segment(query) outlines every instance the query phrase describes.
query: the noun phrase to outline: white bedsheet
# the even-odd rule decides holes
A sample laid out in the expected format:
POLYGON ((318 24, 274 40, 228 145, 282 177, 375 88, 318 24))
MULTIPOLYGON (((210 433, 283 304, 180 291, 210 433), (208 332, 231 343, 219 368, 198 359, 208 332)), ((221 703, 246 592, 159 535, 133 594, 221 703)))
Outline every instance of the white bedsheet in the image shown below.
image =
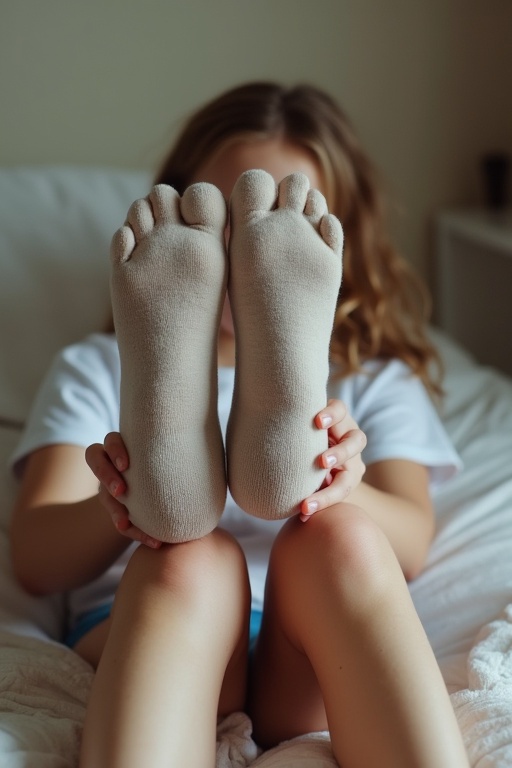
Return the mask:
POLYGON ((495 619, 512 600, 512 382, 494 370, 475 365, 471 359, 445 338, 437 336, 447 361, 446 398, 444 409, 444 422, 464 463, 464 471, 440 488, 435 500, 438 524, 437 534, 424 572, 410 587, 417 608, 451 691, 466 687, 468 680, 465 659, 482 625, 495 619))

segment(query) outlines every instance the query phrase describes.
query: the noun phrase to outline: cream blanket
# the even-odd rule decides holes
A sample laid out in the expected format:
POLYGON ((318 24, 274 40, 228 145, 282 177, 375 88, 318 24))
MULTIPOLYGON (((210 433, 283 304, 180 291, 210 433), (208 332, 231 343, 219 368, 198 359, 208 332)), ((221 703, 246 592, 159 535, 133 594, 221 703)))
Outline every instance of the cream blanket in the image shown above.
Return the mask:
POLYGON ((465 741, 472 768, 512 768, 512 604, 510 604, 499 618, 485 626, 479 633, 468 658, 468 688, 451 695, 452 701, 465 741))
MULTIPOLYGON (((77 655, 62 645, 0 631, 0 768, 77 768, 80 738, 88 693, 93 677, 92 669, 77 655)), ((217 732, 217 757, 216 768, 245 768, 251 764, 256 768, 269 768, 300 765, 306 768, 331 768, 336 765, 331 754, 327 734, 313 734, 287 743, 262 755, 251 737, 252 727, 249 718, 242 713, 234 713, 220 723, 217 732)))

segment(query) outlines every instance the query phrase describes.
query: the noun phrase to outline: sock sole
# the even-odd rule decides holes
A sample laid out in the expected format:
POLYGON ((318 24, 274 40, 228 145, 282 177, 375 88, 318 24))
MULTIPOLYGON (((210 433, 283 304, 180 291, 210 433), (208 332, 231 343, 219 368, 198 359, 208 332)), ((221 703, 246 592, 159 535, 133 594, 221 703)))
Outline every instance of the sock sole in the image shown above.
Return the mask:
POLYGON ((126 500, 131 522, 149 535, 166 542, 177 543, 202 537, 216 526, 224 508, 226 493, 224 448, 217 413, 217 336, 227 279, 227 262, 224 243, 226 205, 219 190, 208 184, 195 184, 187 189, 182 198, 168 185, 157 185, 147 198, 136 201, 129 210, 126 224, 114 236, 111 249, 111 293, 115 325, 121 361, 121 391, 120 430, 129 454, 130 466, 126 474, 128 489, 126 500))
POLYGON ((327 433, 315 427, 313 418, 326 404, 326 389, 329 370, 329 345, 341 279, 343 234, 339 221, 328 212, 324 196, 309 187, 309 180, 302 174, 293 174, 282 181, 277 190, 274 179, 264 171, 254 170, 242 174, 234 189, 231 200, 230 272, 229 293, 236 334, 236 370, 234 398, 227 431, 228 483, 235 501, 249 514, 266 519, 280 519, 297 513, 300 502, 320 486, 326 474, 317 458, 327 447, 327 433))

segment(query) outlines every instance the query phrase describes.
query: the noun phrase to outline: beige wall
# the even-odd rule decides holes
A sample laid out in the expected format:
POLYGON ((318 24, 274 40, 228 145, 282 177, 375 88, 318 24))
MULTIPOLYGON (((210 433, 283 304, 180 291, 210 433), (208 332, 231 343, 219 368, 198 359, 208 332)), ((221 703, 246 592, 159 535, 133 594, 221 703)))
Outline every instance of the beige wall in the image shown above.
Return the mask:
POLYGON ((419 270, 428 273, 429 225, 433 211, 448 204, 472 204, 482 199, 477 159, 487 149, 502 148, 512 152, 512 2, 506 0, 228 0, 22 0, 0 0, 0 164, 58 163, 103 164, 132 167, 153 167, 168 143, 179 117, 225 87, 253 78, 274 78, 290 82, 305 80, 319 84, 333 93, 344 105, 381 170, 397 205, 394 226, 399 244, 419 270))

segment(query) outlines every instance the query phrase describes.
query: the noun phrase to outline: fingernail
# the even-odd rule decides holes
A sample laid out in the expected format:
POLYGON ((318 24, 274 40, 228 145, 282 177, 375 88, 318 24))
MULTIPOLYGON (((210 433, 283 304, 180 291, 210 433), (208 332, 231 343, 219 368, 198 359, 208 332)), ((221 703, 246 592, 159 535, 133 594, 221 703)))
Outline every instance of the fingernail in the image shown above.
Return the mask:
POLYGON ((121 471, 125 469, 125 465, 123 460, 119 457, 115 459, 115 465, 118 470, 121 471))
POLYGON ((332 467, 336 464, 336 457, 333 455, 329 455, 324 457, 326 466, 329 468, 332 467))
POLYGON ((109 488, 111 494, 115 496, 117 493, 119 489, 119 483, 116 481, 114 481, 110 483, 109 488))
POLYGON ((308 514, 312 514, 316 512, 318 509, 318 502, 315 501, 311 501, 307 503, 307 508, 308 514))
POLYGON ((321 418, 321 423, 323 428, 330 426, 332 423, 332 419, 331 417, 327 415, 323 415, 321 418))

